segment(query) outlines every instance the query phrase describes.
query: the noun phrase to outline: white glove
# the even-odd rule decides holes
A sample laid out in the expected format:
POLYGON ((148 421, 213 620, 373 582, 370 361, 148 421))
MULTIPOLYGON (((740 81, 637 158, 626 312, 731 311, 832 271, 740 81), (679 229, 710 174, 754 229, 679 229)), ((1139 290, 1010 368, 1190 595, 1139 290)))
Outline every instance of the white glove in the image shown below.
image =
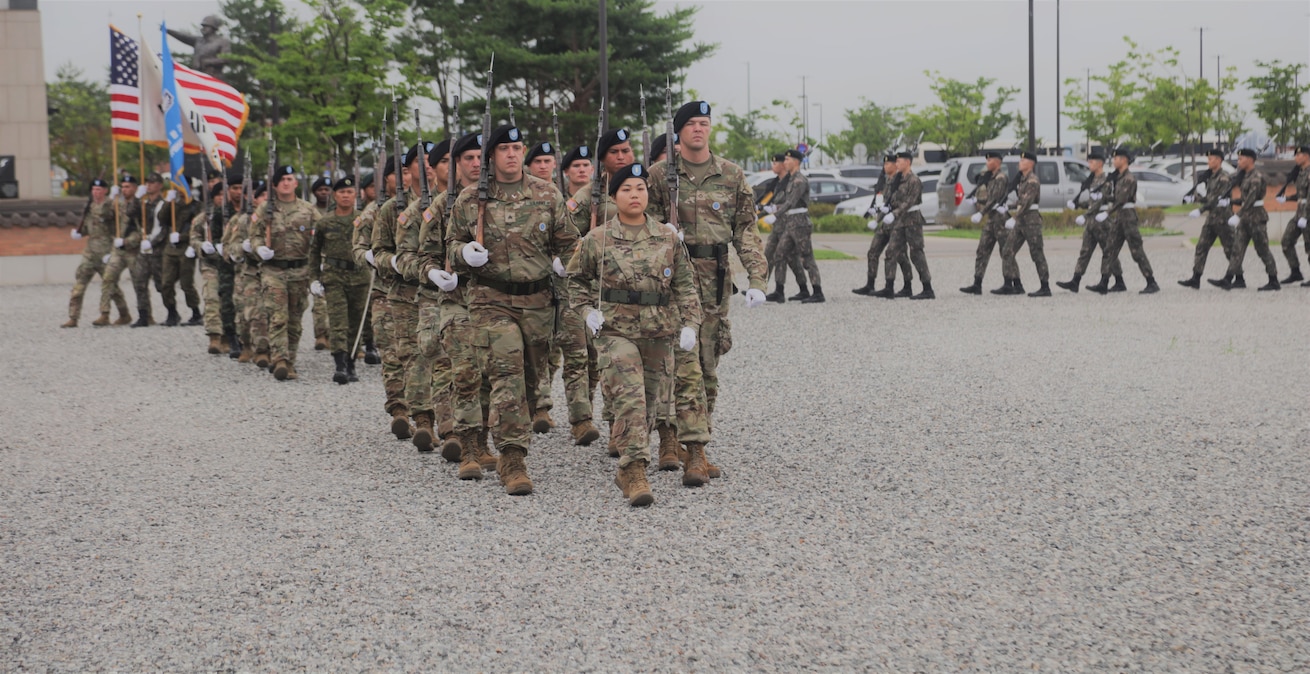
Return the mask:
POLYGON ((982 219, 982 213, 976 213, 970 216, 970 221, 975 224, 981 223, 982 219))
POLYGON ((77 229, 73 229, 70 233, 71 238, 74 240, 79 240, 84 237, 77 229))
POLYGON ((1108 213, 1101 211, 1095 217, 1096 222, 1105 222, 1108 218, 1108 213))
POLYGON ((187 247, 184 252, 185 257, 189 259, 194 259, 196 255, 195 251, 192 247, 187 247))
POLYGON ((1188 204, 1193 203, 1194 199, 1194 197, 1190 194, 1183 197, 1183 202, 1184 204, 1188 204))
POLYGON ((887 213, 882 220, 883 224, 891 225, 895 221, 895 217, 893 213, 887 213))
POLYGON ((397 257, 393 254, 389 261, 391 267, 396 273, 400 273, 397 262, 397 257))
POLYGON ((170 243, 175 244, 179 243, 180 239, 180 232, 170 232, 169 239, 170 243))
POLYGON ((1069 200, 1066 204, 1068 209, 1072 210, 1076 209, 1076 205, 1074 201, 1073 200, 1069 200))
POLYGON ((1219 207, 1229 207, 1231 204, 1231 200, 1228 198, 1222 198, 1217 201, 1219 207))
POLYGON ((664 226, 677 236, 680 242, 684 241, 684 232, 676 227, 671 223, 664 223, 664 226))
POLYGON ((1103 193, 1099 192, 1093 192, 1095 193, 1090 193, 1091 198, 1098 201, 1102 199, 1103 195, 1103 193))
POLYGON ((114 247, 122 249, 124 246, 124 239, 120 237, 121 238, 115 238, 113 242, 114 247))
POLYGON ((690 327, 683 327, 680 332, 679 343, 680 348, 684 351, 690 351, 695 347, 697 339, 696 330, 690 327))
POLYGON ((756 308, 763 305, 765 302, 765 295, 761 290, 755 289, 750 289, 745 292, 746 308, 756 308))
POLYGON ((263 260, 272 260, 275 254, 273 250, 265 246, 259 246, 256 250, 257 255, 263 260))
POLYGON ((1015 218, 1008 218, 1004 224, 1005 229, 1010 230, 1014 229, 1017 223, 1015 218))
POLYGON ((1302 217, 1297 220, 1297 224, 1298 228, 1305 229, 1307 226, 1307 218, 1302 217))
POLYGON ((243 251, 247 253, 251 253, 252 251, 251 243, 249 239, 245 239, 242 243, 242 247, 243 251))
MULTIPOLYGON (((214 254, 216 249, 213 243, 206 241, 201 243, 201 248, 205 255, 210 255, 214 254)), ((219 249, 220 254, 222 249, 219 249)))
POLYGON ((1008 207, 1004 204, 998 204, 994 210, 1002 215, 1006 215, 1009 211, 1008 207))
POLYGON ((223 254, 223 245, 221 242, 217 244, 215 244, 216 251, 221 257, 223 254))
POLYGON ((1084 226, 1086 223, 1086 219, 1084 215, 1080 215, 1075 218, 1075 223, 1079 226, 1084 226))
POLYGON ((134 196, 138 199, 142 198, 146 193, 146 185, 140 185, 137 189, 134 196))
POLYGON ((1227 222, 1228 222, 1229 226, 1234 227, 1238 227, 1240 223, 1240 218, 1236 215, 1234 215, 1229 218, 1227 222))
POLYGON ((140 249, 142 253, 148 252, 152 249, 152 245, 149 240, 142 240, 140 244, 140 249))
POLYGON ((566 270, 559 257, 554 257, 552 264, 552 268, 556 275, 562 278, 567 276, 566 270))
POLYGON ((450 292, 456 289, 458 285, 458 279, 457 274, 449 273, 440 269, 434 269, 429 271, 428 276, 432 283, 444 292, 450 292))
POLYGON ((1279 204, 1286 203, 1287 199, 1285 196, 1278 196, 1277 195, 1276 200, 1279 204))
POLYGON ((471 267, 479 268, 487 264, 489 257, 487 249, 482 245, 475 241, 465 244, 462 250, 462 254, 466 263, 471 267))
POLYGON ((121 193, 119 186, 115 185, 110 189, 109 197, 111 200, 117 198, 121 193))
POLYGON ((764 206, 764 211, 769 214, 775 214, 778 206, 771 204, 764 206))
POLYGON ((1188 217, 1193 218, 1199 218, 1201 215, 1201 211, 1198 209, 1194 209, 1188 213, 1188 217))
POLYGON ((764 217, 763 220, 767 225, 772 225, 776 222, 777 218, 775 214, 769 214, 764 217))
POLYGON ((876 219, 872 219, 867 222, 867 228, 871 231, 876 231, 879 225, 879 221, 876 219))
POLYGON ((593 335, 598 334, 599 329, 603 326, 604 322, 603 314, 598 309, 591 309, 588 314, 585 320, 586 325, 591 331, 593 335))
POLYGON ((102 259, 102 263, 107 264, 109 263, 111 256, 110 254, 105 254, 102 259))
POLYGON ((365 251, 365 255, 366 261, 372 266, 376 269, 375 257, 371 249, 365 251))
POLYGON ((311 294, 321 298, 324 297, 325 293, 324 288, 320 281, 316 280, 311 283, 309 290, 311 294))
POLYGON ((965 198, 965 203, 972 205, 974 205, 978 202, 976 197, 970 197, 966 199, 965 198))
POLYGON ((177 192, 171 189, 166 192, 164 197, 164 201, 168 202, 172 202, 176 201, 177 197, 177 192))

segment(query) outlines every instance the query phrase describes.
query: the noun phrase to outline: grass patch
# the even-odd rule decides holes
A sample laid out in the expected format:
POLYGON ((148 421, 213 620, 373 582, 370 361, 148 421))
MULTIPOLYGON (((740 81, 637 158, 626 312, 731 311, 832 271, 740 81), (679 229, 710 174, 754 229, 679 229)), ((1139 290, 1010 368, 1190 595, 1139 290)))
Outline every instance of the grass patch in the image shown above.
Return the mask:
MULTIPOLYGON (((934 232, 925 232, 925 236, 932 236, 944 238, 979 240, 981 230, 963 229, 948 229, 934 232)), ((1074 228, 1043 228, 1043 238, 1082 238, 1084 228, 1074 228)), ((1156 236, 1179 236, 1183 233, 1178 230, 1169 230, 1153 227, 1141 227, 1139 231, 1143 237, 1156 236)))
MULTIPOLYGON (((1222 243, 1217 237, 1213 242, 1211 248, 1222 248, 1222 243)), ((1199 237, 1193 237, 1189 239, 1190 244, 1194 247, 1199 243, 1199 237)))
POLYGON ((855 260, 859 258, 847 254, 841 251, 830 249, 814 249, 813 252, 815 260, 855 260))
POLYGON ((1193 204, 1178 204, 1164 208, 1164 213, 1168 215, 1186 215, 1199 206, 1193 204))

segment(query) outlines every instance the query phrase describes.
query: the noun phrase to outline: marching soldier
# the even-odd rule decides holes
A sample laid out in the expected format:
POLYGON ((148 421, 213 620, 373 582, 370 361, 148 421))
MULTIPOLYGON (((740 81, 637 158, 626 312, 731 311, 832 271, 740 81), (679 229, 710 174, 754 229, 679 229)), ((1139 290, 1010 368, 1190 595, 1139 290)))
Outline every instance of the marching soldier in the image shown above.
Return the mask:
POLYGON ((527 395, 538 388, 538 378, 547 375, 547 358, 554 320, 554 312, 551 274, 564 275, 564 265, 574 249, 579 235, 567 215, 557 188, 522 171, 523 145, 518 128, 506 125, 495 129, 486 140, 491 180, 486 202, 480 205, 477 190, 465 190, 456 201, 448 234, 448 253, 455 272, 472 274, 468 287, 470 319, 475 329, 475 346, 491 384, 493 436, 500 454, 497 470, 508 495, 527 495, 534 489, 524 462, 530 444, 532 429, 527 395))
MULTIPOLYGON (((77 240, 85 238, 86 242, 81 261, 75 273, 75 283, 70 294, 69 309, 69 320, 60 326, 64 328, 77 327, 87 286, 95 275, 100 275, 103 280, 112 247, 115 232, 113 203, 107 198, 111 188, 106 181, 96 178, 91 182, 91 192, 79 226, 71 231, 71 238, 77 240)), ((100 318, 104 325, 109 323, 109 316, 106 310, 100 318)), ((120 307, 120 315, 125 315, 125 307, 120 307)))
MULTIPOLYGON (((162 273, 161 251, 157 251, 164 243, 164 227, 160 221, 160 213, 167 204, 162 189, 163 180, 159 172, 147 175, 144 196, 138 198, 142 236, 139 245, 139 253, 135 255, 132 270, 132 280, 138 308, 137 320, 131 327, 136 328, 154 325, 152 306, 149 288, 151 280, 162 297, 162 273)), ((169 318, 177 314, 174 306, 169 318)), ((168 201, 176 198, 175 194, 168 201)), ((168 325, 178 325, 174 322, 168 325)))
POLYGON ((1233 282, 1234 276, 1240 276, 1247 246, 1254 243, 1257 254, 1264 263, 1269 282, 1257 289, 1261 291, 1275 291, 1280 289, 1275 261, 1269 247, 1267 229, 1268 215, 1263 202, 1267 189, 1266 178, 1255 167, 1256 151, 1242 148, 1239 152, 1238 166, 1239 175, 1243 176, 1240 184, 1241 200, 1237 213, 1229 217, 1228 224, 1236 230, 1227 273, 1223 278, 1211 283, 1228 291, 1237 286, 1233 282))
MULTIPOLYGON (((890 227, 880 227, 882 218, 889 210, 889 196, 899 187, 898 174, 895 154, 886 154, 883 161, 883 172, 874 188, 875 193, 874 200, 865 215, 871 218, 866 225, 874 234, 867 255, 867 281, 865 286, 852 290, 853 294, 868 296, 883 296, 877 294, 876 284, 879 264, 890 241, 890 227)), ((892 297, 911 297, 913 293, 911 283, 912 273, 908 255, 902 253, 897 260, 904 282, 903 289, 892 297)), ((894 286, 889 286, 890 290, 894 291, 894 286)))
POLYGON ((767 267, 756 225, 753 194, 740 167, 713 154, 710 147, 711 109, 706 101, 694 101, 684 104, 674 115, 673 129, 678 139, 678 152, 672 155, 676 167, 666 161, 651 168, 649 183, 655 187, 649 194, 648 212, 660 222, 671 223, 670 211, 676 208, 680 237, 688 249, 697 284, 703 317, 697 336, 697 352, 675 352, 675 418, 670 418, 666 411, 656 420, 660 439, 659 459, 660 469, 677 469, 680 442, 686 445, 683 484, 703 484, 705 477, 717 477, 719 472, 704 453, 710 438, 710 423, 718 391, 718 365, 720 357, 729 352, 732 344, 728 301, 734 293, 728 255, 730 246, 735 249, 750 279, 745 295, 747 308, 761 307, 765 300, 764 286, 767 267), (671 204, 666 182, 669 172, 674 171, 679 184, 678 203, 671 204))
POLYGON ((533 145, 527 154, 525 159, 527 171, 535 177, 556 184, 555 179, 556 160, 553 146, 548 142, 544 141, 533 145))
POLYGON ((910 298, 916 300, 935 299, 923 246, 923 230, 924 220, 920 212, 922 200, 922 184, 911 168, 913 154, 903 150, 897 156, 898 187, 891 193, 888 203, 890 210, 882 218, 882 225, 890 227, 889 239, 884 257, 885 274, 887 283, 883 290, 871 295, 892 300, 895 274, 894 264, 902 254, 907 254, 919 275, 923 290, 910 298))
POLYGON ((195 252, 190 245, 191 224, 199 206, 199 201, 177 204, 178 192, 171 188, 165 196, 165 204, 159 208, 157 220, 168 229, 166 242, 160 246, 161 281, 160 294, 168 313, 164 326, 178 326, 180 322, 176 301, 176 286, 181 285, 184 300, 192 315, 185 325, 190 326, 203 325, 200 309, 200 298, 195 286, 195 252))
MULTIPOLYGON (((1092 253, 1099 247, 1104 258, 1108 242, 1108 230, 1104 224, 1096 221, 1095 215, 1109 205, 1109 192, 1113 187, 1108 176, 1104 171, 1104 156, 1095 152, 1088 155, 1088 164, 1092 174, 1083 192, 1087 193, 1086 212, 1075 219, 1076 224, 1085 227, 1080 250, 1072 279, 1067 282, 1057 282, 1057 286, 1074 293, 1079 292, 1081 280, 1090 262, 1092 253)), ((1116 281, 1115 288, 1126 290, 1123 282, 1122 271, 1119 259, 1111 261, 1111 272, 1116 281)), ((1070 200, 1067 206, 1071 209, 1078 207, 1075 194, 1075 200, 1070 200)))
POLYGON ((298 184, 294 167, 285 165, 277 168, 269 197, 273 204, 271 219, 268 208, 254 211, 250 226, 250 240, 261 262, 261 281, 265 309, 268 320, 269 357, 275 378, 280 381, 297 378, 295 362, 302 329, 301 324, 308 294, 310 272, 306 265, 316 214, 313 206, 295 197, 298 184))
MULTIPOLYGON (((311 311, 315 340, 315 351, 321 351, 329 348, 331 337, 331 327, 329 319, 329 310, 325 299, 318 296, 311 296, 311 311)), ((313 205, 317 213, 321 216, 331 215, 335 210, 335 204, 332 198, 333 186, 330 178, 320 176, 311 184, 311 192, 314 200, 313 205)))
MULTIPOLYGON (((649 438, 659 413, 669 407, 673 397, 674 335, 678 335, 678 348, 688 352, 696 347, 696 336, 702 318, 695 280, 685 249, 674 232, 646 213, 648 193, 646 172, 641 164, 632 164, 614 173, 607 191, 617 205, 618 215, 584 236, 568 267, 571 304, 574 312, 588 312, 587 321, 604 364, 603 373, 614 418, 610 430, 622 452, 615 482, 632 507, 648 505, 654 501, 645 473, 650 462, 649 438)), ((698 476, 705 471, 703 451, 698 453, 689 475, 698 476)))
MULTIPOLYGON (((774 209, 765 220, 771 224, 781 219, 786 223, 777 252, 778 257, 783 260, 796 259, 808 274, 813 293, 807 288, 804 275, 796 274, 800 290, 797 295, 787 299, 799 300, 803 303, 821 303, 825 301, 820 282, 820 277, 812 249, 812 224, 808 217, 809 187, 808 179, 800 172, 800 165, 804 155, 795 149, 788 149, 785 154, 784 164, 787 174, 782 194, 776 197, 773 204, 774 209)), ((780 275, 777 292, 781 294, 785 273, 779 268, 780 275)))
MULTIPOLYGON (((1310 235, 1306 235, 1306 216, 1307 200, 1310 200, 1310 146, 1298 146, 1294 157, 1297 167, 1294 199, 1299 202, 1295 213, 1286 225, 1281 241, 1281 246, 1290 268, 1288 277, 1280 282, 1284 285, 1304 280, 1296 250, 1297 239, 1305 235, 1304 244, 1306 253, 1310 257, 1310 235)), ((1286 197, 1279 196, 1279 202, 1286 201, 1286 197)))
MULTIPOLYGON (((569 194, 564 195, 566 203, 571 199, 577 198, 580 193, 582 198, 588 198, 584 192, 590 185, 593 173, 593 167, 590 147, 583 145, 570 150, 562 159, 562 167, 566 176, 569 190, 569 194)), ((577 202, 568 204, 571 211, 577 207, 577 202)))
MULTIPOLYGON (((187 238, 189 252, 186 256, 193 260, 198 257, 202 282, 202 293, 204 301, 203 325, 209 341, 207 350, 210 355, 220 355, 224 341, 228 342, 232 350, 231 358, 239 357, 239 348, 235 333, 235 324, 231 297, 232 275, 231 265, 222 253, 222 240, 225 225, 223 213, 231 201, 221 189, 222 175, 210 177, 205 193, 208 197, 208 203, 202 204, 195 216, 191 220, 187 238), (220 296, 220 270, 223 266, 227 268, 228 297, 225 303, 220 296), (225 324, 224 318, 233 322, 225 324)), ((239 178, 236 190, 242 189, 239 178)))
POLYGON ((354 262, 351 239, 354 233, 355 205, 356 197, 353 176, 346 176, 336 182, 333 188, 335 210, 331 215, 321 216, 316 220, 308 257, 310 274, 315 279, 310 285, 310 293, 327 301, 330 324, 344 328, 331 331, 331 351, 335 365, 333 381, 340 384, 357 381, 354 353, 349 352, 355 335, 354 327, 362 324, 371 270, 354 262))
POLYGON ((649 166, 652 166, 667 159, 668 154, 667 141, 667 133, 662 133, 654 138, 651 142, 649 166))
POLYGON ((98 326, 109 325, 109 314, 111 303, 118 308, 118 317, 112 325, 127 325, 133 323, 124 295, 119 284, 122 273, 126 270, 131 274, 141 241, 141 211, 139 199, 145 194, 145 188, 139 185, 139 179, 129 174, 124 174, 121 179, 119 199, 116 205, 116 231, 106 269, 102 275, 102 289, 100 301, 100 317, 91 324, 98 326))
MULTIPOLYGON (((232 208, 232 213, 224 227, 223 253, 233 265, 234 273, 233 297, 237 335, 242 344, 242 350, 237 359, 239 363, 252 362, 261 369, 268 367, 267 321, 262 302, 262 289, 260 281, 259 259, 250 243, 250 214, 245 213, 245 205, 232 208)), ((253 180, 250 188, 251 194, 250 211, 254 211, 266 206, 267 187, 263 180, 253 180)))
POLYGON ((974 224, 983 223, 975 258, 974 284, 960 289, 964 294, 982 295, 982 282, 994 248, 1001 254, 1003 267, 1005 263, 1004 251, 1009 232, 1004 227, 1005 215, 998 211, 996 207, 1003 204, 1008 195, 1008 180, 1003 167, 1003 158, 999 152, 987 151, 984 155, 986 159, 986 170, 978 175, 976 182, 978 186, 971 200, 977 207, 977 212, 970 217, 974 224))
POLYGON ((332 215, 336 209, 336 205, 333 196, 335 191, 334 186, 330 178, 323 176, 319 176, 313 182, 311 188, 311 193, 314 199, 313 205, 320 215, 332 215))
POLYGON ((404 403, 404 370, 392 340, 393 326, 391 306, 387 297, 388 285, 391 279, 377 266, 372 246, 375 224, 382 211, 394 197, 395 173, 395 161, 387 161, 383 171, 381 187, 388 199, 380 205, 376 202, 368 203, 356 220, 355 226, 354 251, 356 263, 370 265, 375 271, 373 290, 369 299, 372 326, 375 343, 380 352, 382 377, 385 396, 384 401, 384 411, 392 417, 391 429, 398 439, 411 439, 412 431, 408 421, 408 411, 404 403))
POLYGON ((996 295, 1018 295, 1023 293, 1017 262, 1017 253, 1026 242, 1040 282, 1040 287, 1036 292, 1028 293, 1028 297, 1050 297, 1049 270, 1044 253, 1044 243, 1042 235, 1042 219, 1039 211, 1040 191, 1040 182, 1034 171, 1037 156, 1030 152, 1023 152, 1019 162, 1019 172, 1016 178, 1016 192, 1018 199, 1015 209, 1004 222, 1004 227, 1009 233, 1002 250, 1003 266, 1007 266, 1012 270, 1008 292, 1004 285, 996 295))
POLYGON ((1101 268, 1102 276, 1100 283, 1087 288, 1102 295, 1113 290, 1108 287, 1109 278, 1122 247, 1126 241, 1133 259, 1148 283, 1140 294, 1151 294, 1159 292, 1149 261, 1144 251, 1136 213, 1137 181, 1129 170, 1131 158, 1126 149, 1115 149, 1113 160, 1116 176, 1114 183, 1112 203, 1094 217, 1097 222, 1109 221, 1109 242, 1103 255, 1101 268))
POLYGON ((1224 153, 1217 149, 1211 149, 1207 154, 1209 172, 1205 182, 1205 192, 1203 204, 1188 215, 1198 217, 1204 212, 1206 216, 1194 254, 1193 274, 1191 278, 1178 281, 1181 286, 1200 289, 1200 282, 1208 256, 1216 238, 1220 241, 1224 252, 1225 264, 1231 258, 1233 246, 1233 232, 1226 222, 1232 210, 1220 205, 1220 200, 1228 198, 1232 188, 1229 177, 1222 169, 1224 153))
POLYGON ((769 270, 775 278, 775 292, 766 295, 766 301, 781 303, 786 302, 785 289, 788 267, 792 271, 802 288, 803 294, 809 294, 805 290, 805 279, 800 261, 795 255, 785 258, 777 254, 787 229, 788 219, 776 217, 777 203, 786 189, 788 182, 788 173, 785 162, 786 156, 783 152, 772 156, 771 169, 776 177, 766 182, 768 190, 761 199, 763 212, 767 213, 764 220, 773 227, 765 246, 765 255, 769 270))

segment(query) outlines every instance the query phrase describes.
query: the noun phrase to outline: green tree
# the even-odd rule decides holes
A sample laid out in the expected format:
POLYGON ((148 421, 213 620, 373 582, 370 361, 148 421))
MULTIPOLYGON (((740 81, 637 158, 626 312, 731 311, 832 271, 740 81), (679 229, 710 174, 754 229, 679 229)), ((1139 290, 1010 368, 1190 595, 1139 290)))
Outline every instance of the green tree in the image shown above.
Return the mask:
POLYGON ((768 130, 764 128, 765 124, 778 122, 778 115, 770 109, 775 105, 761 109, 757 108, 744 116, 731 111, 715 111, 713 135, 715 139, 714 152, 719 155, 744 166, 768 165, 768 157, 794 146, 786 135, 778 130, 768 130))
POLYGON ((69 194, 88 195, 90 181, 98 177, 111 180, 111 132, 109 114, 110 98, 105 81, 91 81, 86 79, 81 71, 70 64, 59 66, 55 82, 47 84, 47 99, 51 114, 49 120, 49 134, 51 163, 68 172, 70 185, 69 194))
POLYGON ((1270 136, 1278 147, 1283 148, 1307 138, 1307 119, 1302 110, 1302 100, 1306 92, 1310 90, 1310 84, 1299 85, 1299 74, 1304 68, 1303 64, 1283 64, 1278 60, 1267 62, 1256 60, 1256 66, 1262 69, 1264 73, 1248 78, 1246 82, 1255 101, 1254 112, 1265 124, 1270 136))
MULTIPOLYGON (((284 111, 280 109, 278 92, 258 78, 256 70, 260 64, 276 59, 280 49, 276 36, 285 32, 295 32, 300 25, 294 16, 288 14, 281 0, 219 0, 220 10, 227 22, 227 31, 232 44, 232 53, 228 59, 223 78, 229 84, 245 95, 250 109, 250 121, 244 135, 248 138, 262 138, 263 131, 259 126, 267 121, 285 117, 284 111)), ((193 32, 200 33, 197 27, 193 32)))
POLYGON ((839 133, 828 135, 821 147, 825 154, 838 161, 854 157, 854 147, 858 144, 864 144, 869 161, 876 161, 879 154, 892 146, 898 136, 903 133, 905 126, 904 118, 908 109, 904 106, 883 106, 862 97, 860 107, 844 111, 849 128, 839 133))
POLYGON ((1248 131, 1245 122, 1246 113, 1234 102, 1230 102, 1238 83, 1235 66, 1229 66, 1221 77, 1215 95, 1215 108, 1212 125, 1216 135, 1216 140, 1221 147, 1231 147, 1235 139, 1248 131))
POLYGON ((1065 112, 1072 119, 1071 128, 1084 131, 1091 139, 1092 144, 1098 144, 1107 149, 1115 146, 1126 136, 1130 112, 1139 96, 1140 89, 1133 75, 1132 65, 1126 60, 1109 65, 1105 74, 1093 74, 1090 78, 1093 89, 1090 95, 1086 92, 1087 82, 1075 79, 1066 80, 1067 91, 1065 101, 1065 112))
POLYGON ((989 96, 988 92, 996 83, 995 79, 981 77, 971 83, 945 77, 935 71, 924 71, 932 81, 930 88, 937 97, 938 102, 919 111, 911 112, 906 119, 907 135, 916 136, 922 131, 925 141, 938 143, 948 155, 973 155, 987 141, 992 139, 1012 123, 1014 114, 1003 112, 1019 88, 999 87, 989 96))

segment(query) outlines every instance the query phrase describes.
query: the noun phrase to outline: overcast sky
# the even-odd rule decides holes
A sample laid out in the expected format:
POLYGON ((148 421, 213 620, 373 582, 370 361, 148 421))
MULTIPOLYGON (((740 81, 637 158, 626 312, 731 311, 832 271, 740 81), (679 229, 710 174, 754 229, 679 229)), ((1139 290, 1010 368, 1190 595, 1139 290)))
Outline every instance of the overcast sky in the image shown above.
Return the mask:
MULTIPOLYGON (((689 70, 687 84, 720 108, 746 112, 748 61, 750 104, 757 108, 776 98, 790 98, 799 108, 802 78, 810 102, 810 135, 843 129, 845 112, 865 97, 885 105, 926 105, 934 102, 923 70, 936 70, 955 79, 995 78, 1001 84, 1023 88, 1011 107, 1027 114, 1027 1, 1021 0, 700 0, 693 2, 656 1, 657 10, 692 5, 701 7, 695 23, 697 41, 719 43, 717 52, 689 70)), ((1205 77, 1214 78, 1217 56, 1243 79, 1255 72, 1254 60, 1310 63, 1310 0, 1061 0, 1060 5, 1061 79, 1094 73, 1122 57, 1124 34, 1151 50, 1171 45, 1181 50, 1185 76, 1195 77, 1199 66, 1198 27, 1204 27, 1205 77)), ((156 36, 160 19, 180 28, 196 27, 205 15, 219 12, 214 0, 41 0, 46 76, 52 79, 59 65, 70 62, 89 73, 105 73, 108 57, 108 21, 135 33, 137 12, 143 13, 148 36, 156 36)), ((1056 0, 1037 0, 1034 13, 1036 62, 1037 134, 1052 143, 1055 135, 1057 83, 1055 63, 1056 0)), ((1068 146, 1080 135, 1067 129, 1066 119, 1062 140, 1068 146)), ((1247 125, 1260 128, 1253 114, 1248 114, 1247 125)), ((1243 91, 1243 108, 1252 108, 1243 91)))

